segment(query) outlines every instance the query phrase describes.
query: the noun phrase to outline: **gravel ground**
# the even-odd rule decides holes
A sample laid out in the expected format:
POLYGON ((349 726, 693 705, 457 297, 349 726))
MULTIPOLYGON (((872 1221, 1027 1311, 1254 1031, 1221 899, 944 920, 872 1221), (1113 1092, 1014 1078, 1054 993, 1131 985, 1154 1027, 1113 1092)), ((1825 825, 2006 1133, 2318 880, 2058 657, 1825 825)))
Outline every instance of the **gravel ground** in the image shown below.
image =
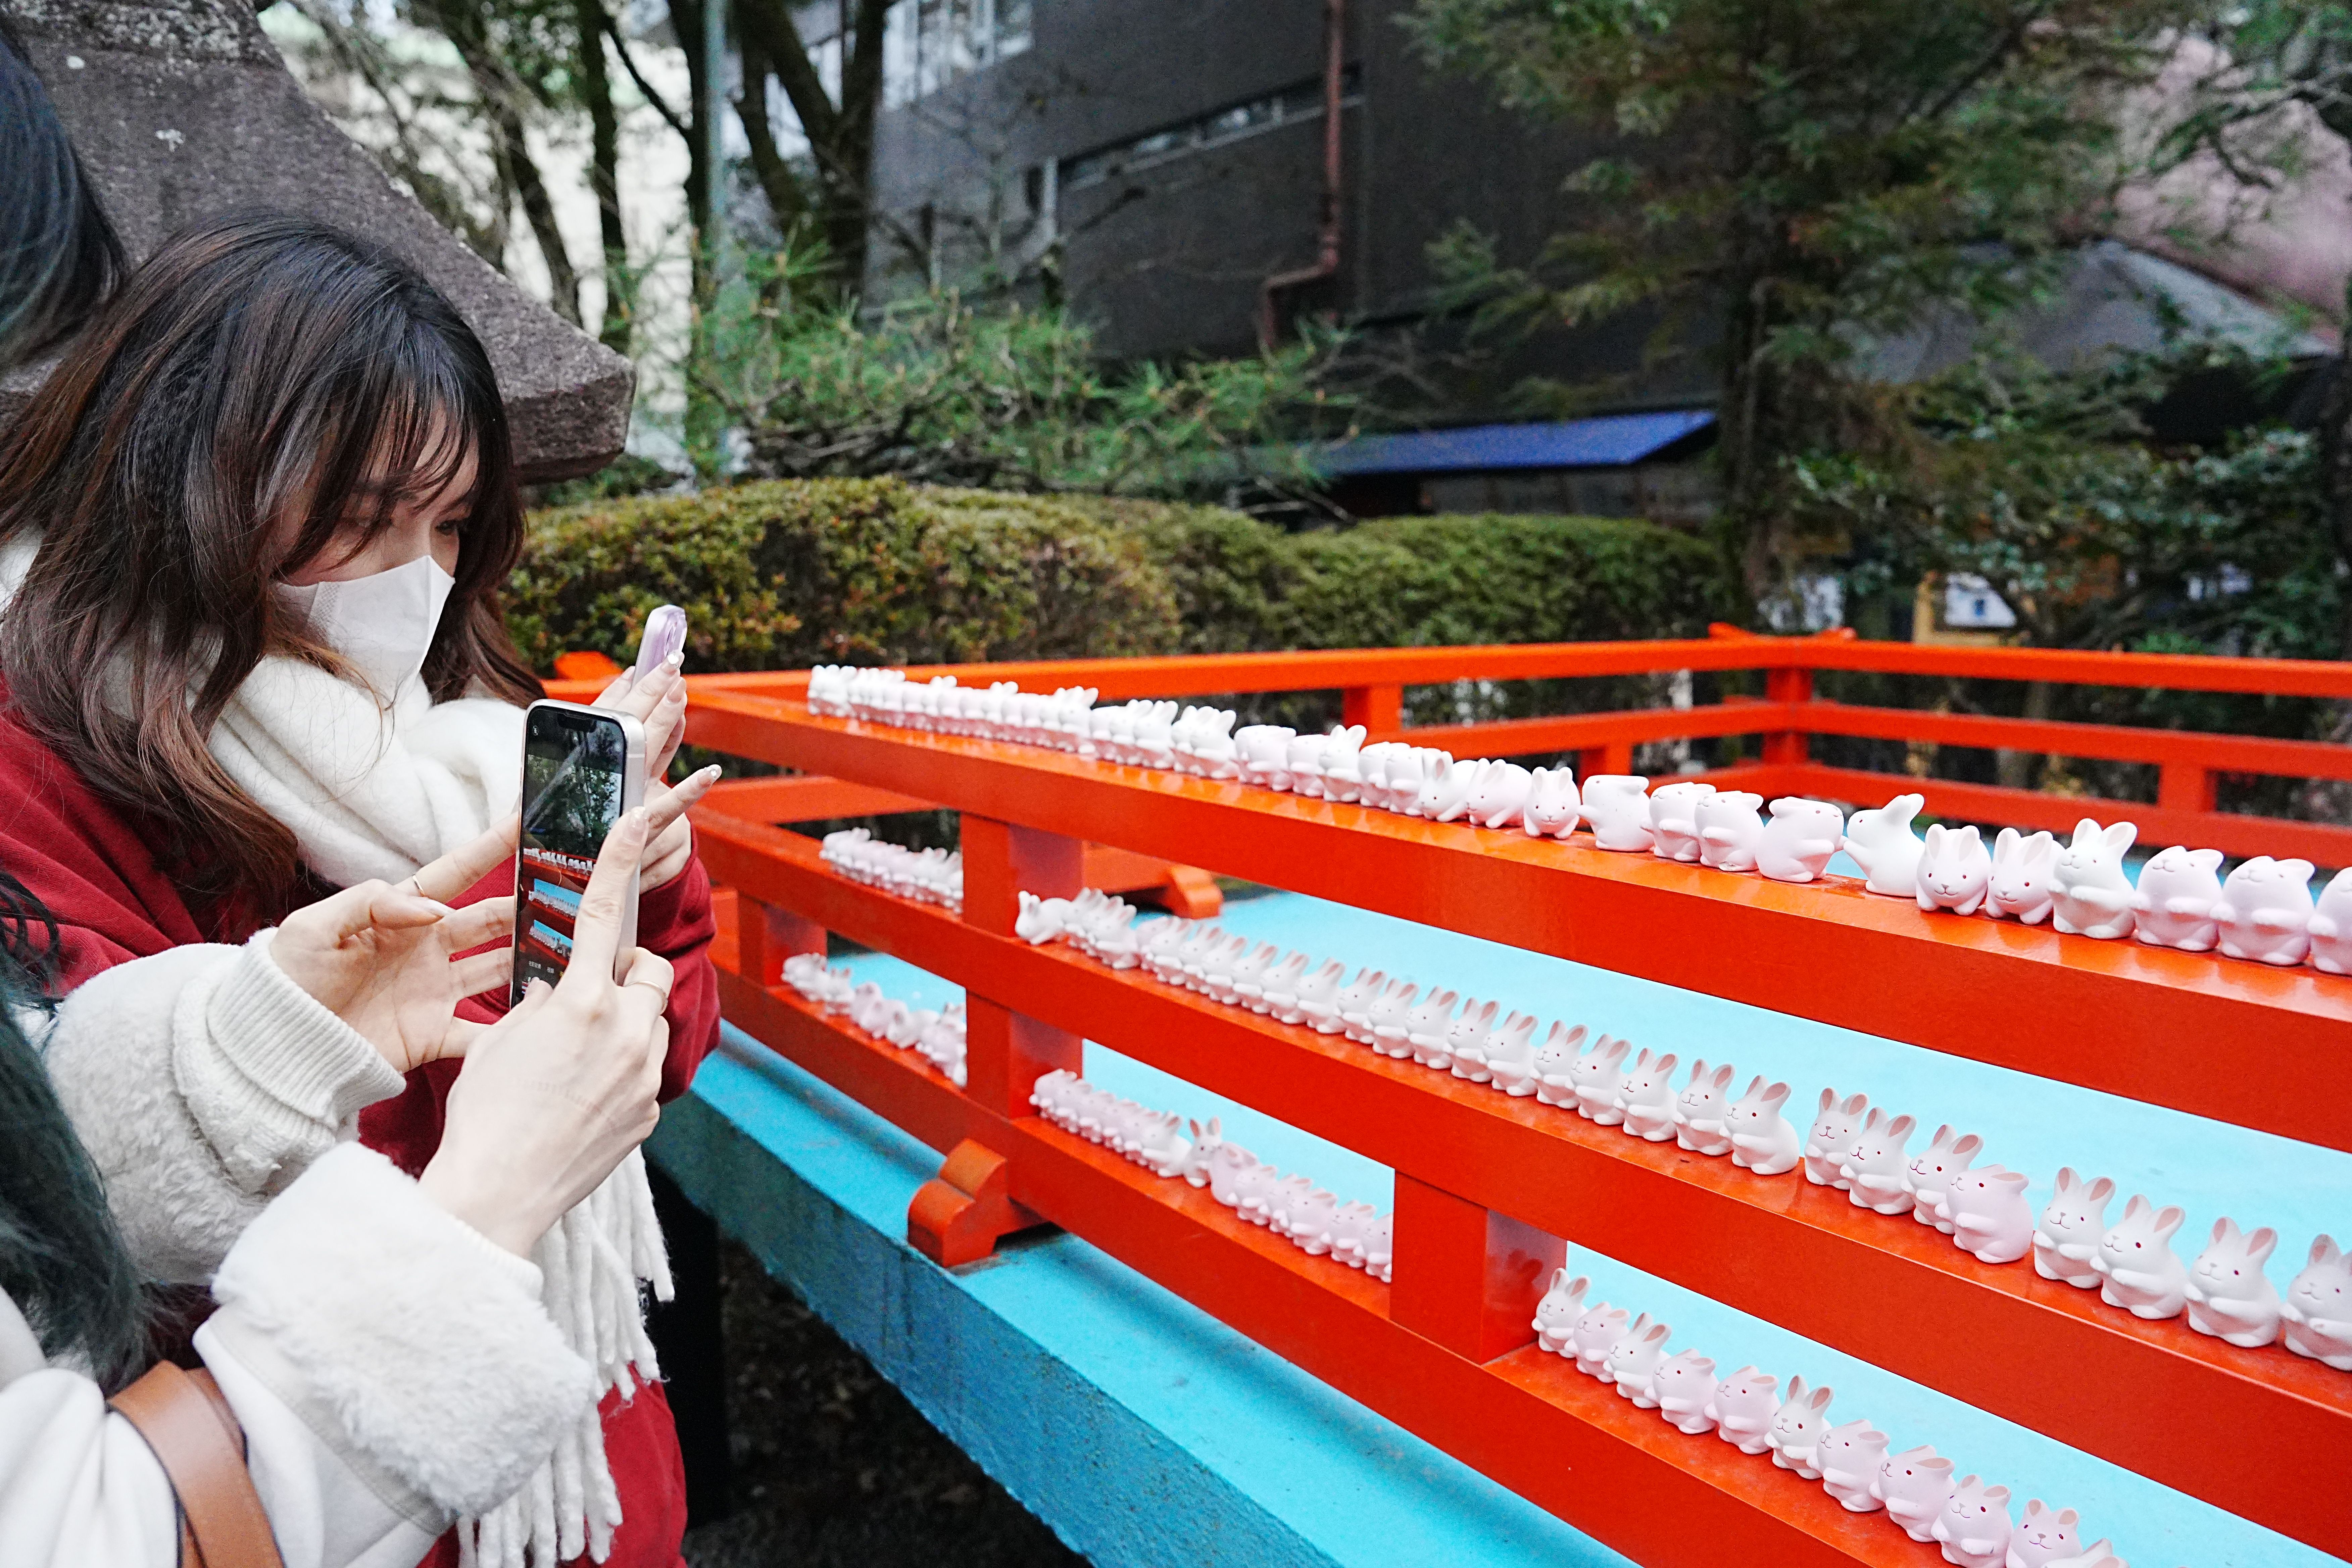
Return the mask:
POLYGON ((1085 1563, 929 1423, 899 1392, 740 1247, 728 1242, 719 1248, 721 1309, 727 1363, 732 1514, 688 1532, 684 1552, 691 1568, 1059 1568, 1085 1563))

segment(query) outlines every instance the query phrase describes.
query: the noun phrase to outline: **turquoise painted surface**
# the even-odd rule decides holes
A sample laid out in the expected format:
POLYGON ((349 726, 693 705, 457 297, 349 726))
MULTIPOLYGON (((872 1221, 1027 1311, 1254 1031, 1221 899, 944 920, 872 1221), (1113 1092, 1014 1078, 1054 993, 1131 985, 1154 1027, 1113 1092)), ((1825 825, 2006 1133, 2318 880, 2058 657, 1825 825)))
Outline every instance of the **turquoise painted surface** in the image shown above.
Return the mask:
MULTIPOLYGON (((1984 1136, 1983 1163, 2000 1163, 2032 1175, 2029 1196, 2038 1213, 2060 1165, 2116 1178, 2115 1216, 2133 1191, 2189 1211, 2176 1248, 2191 1260, 2218 1215, 2282 1231, 2270 1274, 2282 1289, 2296 1271, 2315 1233, 2352 1236, 2352 1155, 2260 1133, 1305 897, 1277 893, 1231 901, 1222 922, 1237 932, 1431 982, 1632 1038, 1638 1046, 1734 1064, 1793 1084, 1791 1119, 1802 1132, 1822 1086, 1860 1092, 1923 1123, 1915 1148, 1943 1121, 1984 1136)), ((2336 1560, 1959 1402, 1573 1245, 1572 1266, 1593 1277, 1595 1295, 1657 1315, 1675 1326, 1675 1348, 1697 1347, 1727 1370, 1747 1363, 1837 1387, 1836 1418, 1867 1415, 1902 1445, 1924 1442, 2026 1496, 2077 1508, 2132 1561, 2231 1568, 2296 1568, 2336 1560)), ((1392 1178, 1384 1167, 1089 1043, 1087 1076, 1141 1101, 1198 1117, 1223 1116, 1227 1134, 1287 1170, 1302 1170, 1343 1196, 1387 1204, 1392 1178)), ((892 994, 937 1006, 956 990, 898 960, 866 954, 849 962, 892 994)))

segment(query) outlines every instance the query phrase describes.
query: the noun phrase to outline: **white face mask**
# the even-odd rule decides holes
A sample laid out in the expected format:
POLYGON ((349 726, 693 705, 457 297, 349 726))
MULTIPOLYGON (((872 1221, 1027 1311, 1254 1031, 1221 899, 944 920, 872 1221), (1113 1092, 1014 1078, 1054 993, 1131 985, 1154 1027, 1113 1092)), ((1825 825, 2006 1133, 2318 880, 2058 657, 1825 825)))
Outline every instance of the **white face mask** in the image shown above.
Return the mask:
POLYGON ((456 580, 428 554, 390 570, 357 579, 298 586, 281 584, 276 588, 283 603, 307 616, 310 632, 341 657, 387 701, 419 674, 456 580))

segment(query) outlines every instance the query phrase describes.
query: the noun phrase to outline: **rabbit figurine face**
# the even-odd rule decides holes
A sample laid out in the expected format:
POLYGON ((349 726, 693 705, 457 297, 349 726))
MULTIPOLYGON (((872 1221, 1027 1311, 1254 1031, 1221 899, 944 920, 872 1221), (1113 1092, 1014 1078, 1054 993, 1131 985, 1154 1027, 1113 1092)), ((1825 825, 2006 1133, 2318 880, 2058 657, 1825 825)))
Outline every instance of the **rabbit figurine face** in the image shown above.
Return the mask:
POLYGON ((2033 1218, 2024 1194, 2027 1177, 1997 1165, 1956 1173, 1948 1179, 1944 1196, 1936 1212, 1939 1229, 1949 1221, 1956 1245, 1989 1264, 2010 1263, 2024 1257, 2030 1249, 2033 1218))
POLYGON ((1339 1205, 1332 1214, 1322 1238, 1328 1257, 1352 1268, 1363 1268, 1366 1258, 1368 1226, 1378 1215, 1371 1204, 1350 1203, 1339 1205))
POLYGON ((1607 1354, 1607 1381, 1614 1384, 1620 1396, 1630 1399, 1637 1408, 1655 1408, 1658 1405, 1651 1385, 1671 1331, 1666 1324, 1652 1321, 1646 1314, 1641 1314, 1612 1345, 1607 1354))
POLYGON ((2308 1254, 2306 1266, 2291 1283, 2281 1308, 2287 1349, 2342 1371, 2352 1371, 2352 1261, 2327 1235, 2317 1236, 2308 1254))
POLYGON ((2051 916, 2055 886, 2056 841, 2045 831, 2024 837, 2012 827, 2003 827, 1995 837, 1990 877, 1982 912, 1994 918, 2014 918, 2028 925, 2038 924, 2051 916))
POLYGON ((1370 1043, 1372 1037, 1370 1016, 1372 1005, 1385 991, 1389 981, 1384 972, 1360 969, 1353 980, 1341 988, 1335 1001, 1335 1007, 1347 1037, 1360 1043, 1370 1043))
POLYGON ((2125 1309, 2144 1319, 2161 1320, 2179 1316, 2185 1306, 2188 1272, 2169 1246, 2169 1238, 2179 1227, 2186 1215, 2178 1205, 2157 1209, 2143 1196, 2136 1194, 2128 1201, 2123 1219, 2103 1235, 2095 1263, 2102 1277, 2101 1297, 2109 1305, 2125 1309))
POLYGON ((1646 794, 1649 780, 1637 775, 1589 775, 1580 795, 1584 815, 1593 833, 1596 847, 1605 850, 1637 852, 1652 850, 1654 838, 1646 794))
POLYGON ((1915 1205, 1907 1184, 1909 1158, 1906 1147, 1908 1135, 1915 1129, 1915 1120, 1906 1114, 1889 1119, 1874 1108, 1840 1167, 1852 1204, 1890 1215, 1910 1212, 1915 1205))
POLYGON ((1346 973, 1344 963, 1334 958, 1298 980, 1292 1005, 1278 1015, 1280 1021, 1288 1024, 1307 1023, 1319 1034, 1339 1033, 1344 1026, 1338 1006, 1346 973))
POLYGON ((1654 1056, 1645 1049, 1622 1072, 1613 1103, 1625 1131, 1651 1142, 1665 1142, 1674 1136, 1673 1116, 1675 1098, 1671 1081, 1678 1061, 1675 1054, 1654 1056))
POLYGON ((2096 1289, 2102 1281, 2094 1262, 2101 1237, 2106 1229, 2105 1211, 2115 1189, 2113 1182, 2105 1176, 2086 1182, 2067 1166, 2057 1173, 2053 1197, 2043 1212, 2032 1237, 2034 1268, 2042 1278, 2063 1281, 2081 1289, 2096 1289))
POLYGON ((1225 980, 1235 1001, 1254 1012, 1264 1013, 1269 1010, 1265 994, 1266 978, 1281 957, 1281 949, 1267 942, 1259 946, 1234 961, 1225 980))
POLYGON ((2136 938, 2143 943, 2193 952, 2210 952, 2219 938, 2212 908, 2222 897, 2218 870, 2223 858, 2218 849, 2193 850, 2177 846, 2161 850, 2141 868, 2133 903, 2136 938))
POLYGON ((1454 990, 1432 988, 1409 1012, 1404 1022, 1404 1038, 1411 1043, 1411 1053, 1416 1060, 1426 1061, 1429 1056, 1444 1054, 1446 1037, 1454 1020, 1454 1011, 1461 994, 1454 990))
MULTIPOLYGON (((1769 1442, 1776 1467, 1795 1470, 1804 1480, 1821 1479, 1817 1447, 1829 1427, 1826 1414, 1834 1394, 1827 1385, 1809 1389, 1801 1376, 1791 1376, 1785 1399, 1778 1405, 1769 1425, 1769 1442)), ((1862 1483, 1866 1489, 1868 1477, 1865 1472, 1862 1483)))
POLYGON ((1923 1446, 1885 1458, 1871 1489, 1873 1497, 1884 1504, 1891 1519, 1916 1542, 1931 1540, 1933 1527, 1942 1515, 1956 1488, 1951 1459, 1937 1455, 1932 1446, 1923 1446))
POLYGON ((1654 852, 1658 858, 1694 863, 1700 858, 1700 842, 1696 813, 1698 801, 1716 793, 1715 786, 1689 779, 1664 784, 1650 794, 1649 802, 1654 852))
POLYGON ((2320 894, 2306 930, 2310 942, 2309 963, 2322 973, 2339 974, 2352 973, 2352 868, 2338 871, 2320 894))
POLYGON ((1308 1256, 1325 1256, 1329 1250, 1328 1226, 1338 1206, 1335 1194, 1317 1189, 1303 1198, 1294 1198, 1286 1207, 1286 1235, 1308 1256))
POLYGON ((2315 906, 2307 884, 2314 869, 2309 861, 2256 857, 2242 863, 2231 873, 2212 910, 2218 929, 2218 945, 2223 955, 2284 966, 2301 963, 2310 952, 2308 926, 2315 906))
POLYGON ((1947 1182, 1958 1172, 1965 1169, 1982 1147, 1981 1139, 1975 1134, 1959 1135, 1948 1125, 1939 1126, 1929 1148, 1911 1160, 1906 1184, 1913 1197, 1913 1217, 1921 1223, 1930 1224, 1949 1236, 1955 1228, 1951 1220, 1937 1218, 1937 1210, 1941 1202, 1947 1182))
POLYGON ((1771 1436, 1774 1420, 1780 1403, 1777 1396, 1777 1378, 1748 1365, 1718 1381, 1706 1413, 1714 1418, 1717 1436, 1748 1455, 1761 1454, 1772 1446, 1771 1436))
POLYGON ((1990 1486, 1972 1474, 1960 1479, 1931 1529, 1932 1538, 1943 1544, 1946 1560, 1963 1568, 2004 1568, 2012 1523, 2008 1510, 2009 1492, 2005 1487, 1990 1486))
POLYGON ((1393 1217, 1391 1214, 1379 1214, 1362 1223, 1365 1251, 1364 1271, 1385 1284, 1392 1281, 1392 1239, 1393 1217))
POLYGON ((1181 1119, 1170 1112, 1150 1128, 1142 1152, 1143 1163, 1161 1178, 1171 1178, 1185 1174, 1192 1144, 1180 1131, 1181 1119))
POLYGON ((1604 1301, 1589 1306, 1577 1321, 1570 1333, 1570 1344, 1580 1373, 1609 1382, 1608 1360, 1611 1349, 1624 1331, 1631 1315, 1626 1310, 1613 1308, 1604 1301))
MULTIPOLYGON (((1254 1153, 1236 1144, 1213 1137, 1209 1141, 1213 1145, 1208 1160, 1209 1176, 1208 1185, 1213 1200, 1223 1205, 1235 1208, 1241 1200, 1238 1184, 1244 1173, 1260 1164, 1254 1153)), ((1213 1121, 1211 1130, 1213 1135, 1216 1123, 1213 1121)))
POLYGON ((1323 796, 1340 804, 1358 800, 1361 783, 1359 772, 1360 749, 1367 731, 1361 725, 1335 727, 1324 739, 1318 764, 1323 782, 1323 796))
POLYGON ((2233 1220, 2225 1217, 2215 1222, 2208 1247, 2192 1266, 2185 1290, 2188 1319, 2191 1329, 2247 1349, 2270 1344, 2279 1336, 2282 1301, 2263 1268, 2276 1244, 2276 1232, 2267 1226, 2242 1234, 2233 1220))
POLYGON ((1411 1054, 1412 1048, 1409 1040, 1409 1021, 1413 1013, 1419 986, 1400 981, 1391 981, 1385 990, 1371 1003, 1369 1016, 1369 1037, 1374 1049, 1381 1055, 1401 1058, 1411 1054))
POLYGON ((1533 1065, 1537 1097, 1541 1103, 1572 1109, 1579 1105, 1573 1070, 1589 1031, 1583 1025, 1571 1027, 1556 1020, 1543 1045, 1536 1050, 1533 1065))
POLYGON ((1727 1105, 1727 1091, 1736 1069, 1727 1063, 1710 1069, 1705 1060, 1695 1061, 1691 1078, 1676 1101, 1673 1118, 1679 1148, 1716 1157, 1731 1152, 1732 1145, 1723 1122, 1727 1105))
POLYGON ((1815 1117, 1802 1150, 1804 1177, 1810 1184, 1846 1189, 1850 1184, 1841 1167, 1863 1130, 1868 1110, 1867 1096, 1858 1093, 1840 1100, 1832 1088, 1822 1090, 1815 1117))
POLYGON ((2075 1509, 2053 1510, 2036 1499, 2028 1500, 2022 1517, 2011 1536, 2007 1557, 2008 1568, 2049 1568, 2053 1563, 2080 1555, 2079 1517, 2075 1509))
POLYGON ((1984 901, 1991 873, 1991 858, 1973 825, 1952 829, 1937 825, 1929 826, 1917 871, 1916 897, 1923 910, 1948 910, 1963 916, 1976 913, 1984 901))
POLYGON ((1480 764, 1467 805, 1468 818, 1484 827, 1500 829, 1518 826, 1533 786, 1533 774, 1525 767, 1502 760, 1488 760, 1480 764))
POLYGON ((1924 796, 1914 793, 1896 796, 1884 807, 1856 812, 1846 825, 1841 846, 1865 872, 1867 891, 1902 898, 1916 898, 1917 891, 1917 868, 1926 847, 1912 830, 1913 818, 1924 805, 1924 796))
POLYGON ((1480 760, 1464 760, 1425 774, 1425 781, 1417 800, 1418 815, 1433 821, 1447 822, 1455 820, 1466 813, 1470 796, 1481 766, 1480 760))
POLYGON ((1570 1071, 1579 1114, 1605 1126, 1622 1124, 1622 1113, 1615 1104, 1616 1090, 1622 1077, 1622 1064, 1631 1049, 1629 1043, 1604 1036, 1578 1058, 1570 1071))
POLYGON ((1304 952, 1291 952, 1278 963, 1269 968, 1262 979, 1262 995, 1252 1003, 1252 1010, 1272 1016, 1279 1022, 1291 1025, 1302 1020, 1297 1009, 1297 993, 1311 959, 1304 952))
POLYGON ((1522 826, 1529 836, 1566 839, 1580 821, 1581 801, 1571 769, 1564 766, 1554 769, 1536 769, 1531 776, 1528 795, 1522 810, 1522 826))
POLYGON ((1734 873, 1756 870, 1759 852, 1765 829, 1759 812, 1763 800, 1759 795, 1737 791, 1718 791, 1699 798, 1694 815, 1702 864, 1734 873))
POLYGON ((1541 1349, 1556 1354, 1572 1355, 1571 1336, 1583 1310, 1583 1299, 1591 1284, 1587 1277, 1571 1278, 1565 1267, 1556 1270, 1543 1298, 1539 1300, 1532 1324, 1541 1349))
POLYGON ((1874 1429, 1865 1418, 1834 1426, 1823 1433, 1815 1449, 1815 1459, 1825 1491, 1845 1510, 1854 1512, 1876 1511, 1885 1506, 1871 1492, 1890 1441, 1886 1434, 1874 1429))
POLYGON ((1669 1423, 1687 1435, 1703 1435, 1715 1425, 1708 1410, 1716 1384, 1714 1361, 1694 1351, 1685 1351, 1662 1363, 1652 1376, 1651 1388, 1655 1405, 1669 1423))
POLYGON ((1757 869, 1768 879, 1798 883, 1810 882, 1819 878, 1838 848, 1843 831, 1843 816, 1835 805, 1801 797, 1787 796, 1773 800, 1769 807, 1771 820, 1765 826, 1757 851, 1757 869))
MULTIPOLYGON (((1428 1054, 1426 1065, 1442 1070, 1450 1068, 1454 1076, 1483 1082, 1488 1078, 1485 1066, 1485 1045, 1496 1025, 1499 1004, 1490 1001, 1479 1005, 1473 1001, 1465 1005, 1462 1014, 1446 1028, 1441 1047, 1428 1054)), ((1414 1058, 1421 1060, 1423 1055, 1417 1046, 1414 1058)))
POLYGON ((2136 837, 2137 826, 2126 822, 2104 828, 2091 818, 2079 821, 2072 843, 2055 858, 2053 922, 2059 931, 2111 940, 2130 936, 2137 921, 2133 903, 2136 895, 2123 867, 2123 858, 2136 837))
POLYGON ((1726 1112, 1725 1126, 1733 1144, 1733 1163, 1760 1176, 1780 1175, 1796 1168, 1800 1162, 1801 1145, 1797 1132, 1780 1113, 1791 1091, 1784 1081, 1767 1086, 1760 1076, 1753 1079, 1747 1091, 1726 1112))
MULTIPOLYGON (((1537 1089, 1533 1032, 1538 1021, 1533 1014, 1513 1013, 1503 1025, 1488 1036, 1484 1047, 1486 1080, 1514 1098, 1532 1096, 1537 1089)), ((1463 1058, 1457 1054, 1456 1069, 1461 1070, 1463 1058)))

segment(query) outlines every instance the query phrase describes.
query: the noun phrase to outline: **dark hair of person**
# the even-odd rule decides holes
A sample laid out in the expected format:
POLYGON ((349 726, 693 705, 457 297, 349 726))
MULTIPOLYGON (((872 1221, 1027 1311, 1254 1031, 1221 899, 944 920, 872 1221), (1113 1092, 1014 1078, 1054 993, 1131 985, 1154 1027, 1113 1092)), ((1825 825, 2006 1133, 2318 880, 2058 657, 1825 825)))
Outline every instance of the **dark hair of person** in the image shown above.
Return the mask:
POLYGON ((365 548, 404 500, 439 492, 471 451, 478 465, 451 597, 422 672, 436 700, 480 690, 524 703, 541 689, 507 636, 495 597, 522 548, 522 513, 504 407, 487 356, 472 331, 420 273, 383 250, 306 218, 258 213, 210 223, 176 236, 143 264, 70 347, 0 453, 0 540, 38 539, 38 552, 0 624, 0 668, 16 716, 104 796, 141 815, 182 852, 171 873, 199 896, 242 895, 273 910, 292 894, 299 873, 296 841, 208 755, 205 736, 262 657, 287 654, 340 672, 343 667, 273 592, 275 582, 328 551, 365 548))
POLYGON ((58 1099, 37 1050, 23 1031, 25 1019, 47 1010, 42 988, 58 949, 56 921, 19 880, 0 870, 0 1287, 23 1314, 50 1359, 81 1366, 110 1390, 142 1370, 149 1358, 146 1306, 140 1280, 110 1214, 100 1180, 58 1099))
POLYGON ((77 330, 119 282, 126 267, 123 250, 38 78, 4 17, 0 19, 0 373, 38 358, 77 330))

